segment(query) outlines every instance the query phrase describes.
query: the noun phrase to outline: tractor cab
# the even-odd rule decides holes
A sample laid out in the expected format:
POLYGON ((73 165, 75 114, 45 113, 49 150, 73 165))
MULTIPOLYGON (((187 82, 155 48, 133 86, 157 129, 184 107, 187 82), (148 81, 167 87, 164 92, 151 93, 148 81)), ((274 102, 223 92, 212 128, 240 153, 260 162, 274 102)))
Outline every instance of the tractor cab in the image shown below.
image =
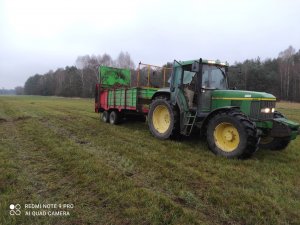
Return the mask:
POLYGON ((211 105, 211 98, 213 90, 228 90, 228 85, 227 78, 228 64, 219 62, 220 61, 204 60, 200 59, 199 61, 188 61, 180 62, 174 61, 173 71, 170 90, 171 92, 171 100, 174 105, 176 101, 180 101, 181 110, 186 111, 190 111, 197 112, 199 116, 203 113, 210 111, 211 105))
POLYGON ((172 77, 171 78, 170 89, 171 103, 179 107, 180 117, 180 133, 184 135, 189 135, 195 126, 201 126, 200 122, 206 118, 211 111, 212 103, 211 99, 215 90, 227 90, 228 88, 227 73, 229 64, 218 61, 206 60, 201 59, 197 61, 193 60, 181 62, 174 61, 172 77))

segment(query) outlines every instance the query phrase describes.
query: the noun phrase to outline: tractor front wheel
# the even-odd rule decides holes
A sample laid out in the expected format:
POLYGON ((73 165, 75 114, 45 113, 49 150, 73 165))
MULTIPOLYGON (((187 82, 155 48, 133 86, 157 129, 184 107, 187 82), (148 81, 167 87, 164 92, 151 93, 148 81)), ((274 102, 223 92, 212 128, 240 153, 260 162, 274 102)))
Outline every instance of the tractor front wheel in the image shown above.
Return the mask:
POLYGON ((254 123, 248 119, 249 118, 240 111, 236 110, 228 110, 220 112, 216 115, 209 121, 207 131, 207 137, 208 145, 211 151, 216 154, 229 158, 246 158, 251 156, 257 149, 259 139, 256 127, 254 123))
POLYGON ((262 137, 260 142, 259 147, 263 149, 268 149, 274 151, 278 151, 282 150, 286 148, 290 142, 290 137, 285 138, 273 137, 262 137))
MULTIPOLYGON (((268 149, 274 151, 280 151, 284 149, 289 145, 290 141, 290 137, 280 138, 281 137, 276 137, 264 136, 266 137, 262 137, 259 144, 259 147, 263 149, 268 149)), ((281 113, 277 111, 275 111, 274 114, 274 118, 285 118, 285 116, 281 113)))

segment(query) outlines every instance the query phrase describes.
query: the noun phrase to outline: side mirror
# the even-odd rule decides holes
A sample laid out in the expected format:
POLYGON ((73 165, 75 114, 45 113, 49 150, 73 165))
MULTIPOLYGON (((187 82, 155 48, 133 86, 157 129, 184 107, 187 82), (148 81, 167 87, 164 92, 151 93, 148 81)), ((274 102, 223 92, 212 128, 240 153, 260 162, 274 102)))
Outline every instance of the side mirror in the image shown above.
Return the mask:
POLYGON ((200 68, 199 62, 194 61, 192 65, 192 67, 191 71, 194 72, 198 72, 199 70, 199 66, 200 68))

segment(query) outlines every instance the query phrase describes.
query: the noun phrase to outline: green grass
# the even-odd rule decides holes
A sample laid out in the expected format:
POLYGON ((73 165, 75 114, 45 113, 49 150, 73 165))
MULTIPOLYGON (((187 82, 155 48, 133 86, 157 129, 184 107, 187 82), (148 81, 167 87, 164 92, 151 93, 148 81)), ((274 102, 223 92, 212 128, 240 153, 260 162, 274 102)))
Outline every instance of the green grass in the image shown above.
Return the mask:
MULTIPOLYGON (((300 138, 294 141, 283 152, 276 152, 261 150, 254 154, 252 158, 247 160, 229 160, 213 155, 208 149, 206 143, 195 138, 186 138, 181 141, 161 141, 151 136, 146 123, 136 122, 129 122, 116 126, 109 125, 99 121, 99 115, 93 112, 93 99, 73 99, 67 98, 23 96, 19 97, 0 97, 0 224, 300 224, 300 138), (25 216, 24 212, 19 216, 9 216, 9 207, 11 203, 27 204, 32 203, 74 203, 74 208, 69 210, 71 216, 63 217, 37 216, 25 216)), ((278 108, 288 117, 300 123, 300 104, 280 103, 278 108)))

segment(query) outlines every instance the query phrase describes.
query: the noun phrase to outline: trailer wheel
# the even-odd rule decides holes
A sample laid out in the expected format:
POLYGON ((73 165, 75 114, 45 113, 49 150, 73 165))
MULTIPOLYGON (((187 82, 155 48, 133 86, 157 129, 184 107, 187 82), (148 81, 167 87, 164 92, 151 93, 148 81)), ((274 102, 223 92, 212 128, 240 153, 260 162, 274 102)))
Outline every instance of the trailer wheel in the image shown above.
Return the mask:
POLYGON ((104 111, 101 116, 102 121, 106 123, 110 122, 109 121, 109 119, 110 113, 108 111, 104 111))
POLYGON ((154 136, 160 139, 164 139, 176 137, 176 136, 178 132, 178 116, 176 109, 171 105, 167 99, 163 98, 157 98, 151 103, 149 112, 148 113, 148 123, 150 131, 154 136))
POLYGON ((119 113, 117 111, 113 111, 110 113, 109 120, 110 124, 111 124, 115 125, 119 123, 120 117, 119 113))
MULTIPOLYGON (((268 149, 274 151, 279 151, 283 150, 289 145, 290 141, 290 137, 283 138, 266 136, 267 137, 262 137, 260 142, 259 147, 263 149, 268 149)), ((274 118, 285 118, 283 114, 277 111, 275 111, 274 114, 274 118)))
POLYGON ((254 123, 248 119, 248 117, 238 110, 227 110, 219 113, 210 120, 208 124, 207 131, 207 137, 208 145, 211 151, 216 154, 223 156, 227 158, 246 158, 251 156, 258 148, 258 143, 259 139, 256 128, 254 123))

